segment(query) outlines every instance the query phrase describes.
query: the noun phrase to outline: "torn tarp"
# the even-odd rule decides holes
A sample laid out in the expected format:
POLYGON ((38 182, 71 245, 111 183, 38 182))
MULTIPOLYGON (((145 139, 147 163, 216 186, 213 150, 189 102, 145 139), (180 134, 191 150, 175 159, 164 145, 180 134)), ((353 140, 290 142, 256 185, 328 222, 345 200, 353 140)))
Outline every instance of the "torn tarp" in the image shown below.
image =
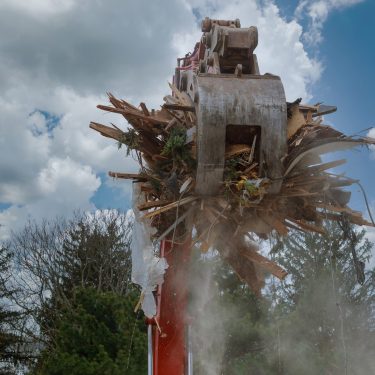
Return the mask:
POLYGON ((135 219, 134 224, 131 247, 132 259, 132 282, 141 286, 142 290, 141 305, 145 315, 149 318, 153 317, 156 313, 156 303, 152 292, 156 290, 157 285, 162 285, 165 271, 168 267, 166 260, 155 255, 152 243, 150 238, 155 230, 150 224, 149 219, 141 219, 138 205, 144 203, 144 196, 140 191, 139 183, 133 183, 133 210, 135 219))

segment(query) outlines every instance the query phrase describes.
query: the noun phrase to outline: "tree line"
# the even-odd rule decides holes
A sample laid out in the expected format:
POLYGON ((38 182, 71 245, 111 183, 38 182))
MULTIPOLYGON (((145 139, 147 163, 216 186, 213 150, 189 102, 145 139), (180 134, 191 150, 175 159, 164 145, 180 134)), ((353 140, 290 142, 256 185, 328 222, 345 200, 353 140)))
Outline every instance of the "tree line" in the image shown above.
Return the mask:
POLYGON ((140 374, 146 371, 147 361, 145 327, 142 317, 133 312, 139 294, 130 281, 131 275, 131 260, 130 247, 132 223, 125 215, 112 211, 104 211, 93 214, 77 214, 70 221, 63 218, 38 223, 31 221, 20 231, 12 234, 11 238, 1 248, 2 277, 0 286, 1 308, 0 312, 1 362, 0 373, 60 374, 84 375, 89 374, 123 374, 125 368, 127 374, 140 374))
MULTIPOLYGON (((323 235, 296 231, 283 238, 275 238, 268 245, 272 257, 288 271, 289 275, 283 283, 266 274, 266 285, 261 298, 255 297, 246 285, 240 281, 235 273, 214 254, 203 259, 199 254, 194 254, 196 270, 194 281, 201 293, 209 275, 211 287, 197 313, 206 327, 210 320, 203 317, 216 317, 212 332, 221 332, 221 337, 195 337, 194 374, 207 375, 206 358, 215 354, 215 369, 226 375, 242 375, 353 374, 358 375, 375 373, 375 361, 372 354, 375 349, 374 301, 375 297, 375 273, 370 261, 372 245, 366 238, 365 232, 348 225, 344 217, 341 224, 326 223, 327 233, 323 235)), ((58 218, 38 223, 31 221, 20 231, 15 232, 0 248, 0 374, 58 375, 147 374, 147 341, 146 328, 142 314, 133 312, 139 297, 139 291, 131 282, 131 255, 130 250, 132 222, 128 216, 114 211, 99 211, 94 214, 86 213, 77 214, 71 219, 58 218)))

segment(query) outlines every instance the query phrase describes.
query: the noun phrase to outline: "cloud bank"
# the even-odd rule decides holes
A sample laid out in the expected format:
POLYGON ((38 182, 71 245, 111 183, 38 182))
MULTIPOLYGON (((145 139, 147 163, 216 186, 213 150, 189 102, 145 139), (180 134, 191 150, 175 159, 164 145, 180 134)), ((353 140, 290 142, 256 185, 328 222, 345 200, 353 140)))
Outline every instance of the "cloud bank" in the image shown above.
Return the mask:
MULTIPOLYGON (((6 237, 10 230, 19 228, 29 215, 38 218, 68 213, 77 208, 86 209, 94 208, 90 201, 101 184, 98 174, 108 170, 135 171, 137 167, 131 158, 126 158, 123 151, 118 151, 115 143, 100 136, 87 127, 91 120, 107 124, 112 122, 119 126, 127 126, 118 116, 101 113, 95 108, 98 103, 106 103, 105 93, 109 91, 136 104, 143 100, 151 107, 157 108, 168 91, 167 82, 173 74, 176 58, 191 50, 200 37, 198 19, 207 15, 213 18, 240 18, 243 26, 258 25, 260 40, 257 52, 261 73, 270 72, 282 76, 288 99, 293 100, 298 97, 310 98, 311 85, 320 78, 321 64, 308 54, 303 43, 303 29, 297 18, 290 21, 285 20, 274 3, 243 0, 233 1, 178 0, 170 1, 165 0, 126 2, 119 0, 69 0, 62 2, 55 0, 5 0, 0 3, 0 112, 0 238, 6 237)), ((324 20, 325 14, 335 8, 349 5, 349 1, 332 1, 326 6, 327 12, 318 11, 320 1, 300 2, 297 14, 308 13, 311 18, 324 20)))

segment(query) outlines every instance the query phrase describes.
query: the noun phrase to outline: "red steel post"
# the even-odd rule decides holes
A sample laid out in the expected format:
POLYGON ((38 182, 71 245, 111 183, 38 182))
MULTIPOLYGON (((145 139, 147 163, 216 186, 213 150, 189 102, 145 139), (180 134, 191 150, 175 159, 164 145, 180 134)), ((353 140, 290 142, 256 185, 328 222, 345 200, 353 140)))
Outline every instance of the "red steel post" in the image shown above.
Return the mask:
POLYGON ((160 255, 166 258, 169 266, 164 276, 164 281, 157 291, 157 324, 153 326, 154 331, 153 348, 153 354, 154 358, 153 365, 154 375, 185 375, 187 364, 186 321, 188 298, 188 277, 191 249, 191 242, 190 240, 182 244, 172 244, 170 240, 164 240, 161 244, 160 255))

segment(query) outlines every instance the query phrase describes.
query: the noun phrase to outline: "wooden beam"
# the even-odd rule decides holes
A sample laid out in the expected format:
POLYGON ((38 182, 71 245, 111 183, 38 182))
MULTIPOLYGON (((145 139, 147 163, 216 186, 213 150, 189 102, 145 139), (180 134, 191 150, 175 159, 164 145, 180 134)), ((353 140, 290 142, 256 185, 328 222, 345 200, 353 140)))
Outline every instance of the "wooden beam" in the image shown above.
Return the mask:
POLYGON ((173 202, 169 200, 154 200, 156 201, 151 201, 143 203, 138 206, 138 210, 141 211, 147 210, 152 208, 161 207, 165 206, 173 202))
MULTIPOLYGON (((158 140, 148 133, 140 131, 141 136, 142 135, 138 150, 150 156, 160 153, 162 147, 158 144, 158 140)), ((97 123, 91 121, 89 127, 97 131, 102 135, 106 137, 114 139, 120 142, 123 137, 124 133, 123 131, 107 126, 97 123)))
POLYGON ((108 174, 110 177, 124 179, 134 179, 140 181, 147 181, 147 179, 143 176, 139 174, 125 173, 109 171, 108 174))
POLYGON ((225 150, 225 159, 228 159, 234 156, 239 155, 245 153, 250 153, 252 149, 251 148, 249 145, 245 144, 228 144, 225 150))
POLYGON ((123 134, 125 133, 120 130, 116 129, 115 129, 111 127, 97 123, 93 122, 91 122, 89 126, 92 129, 97 131, 103 136, 114 139, 118 141, 121 139, 123 134))
POLYGON ((292 107, 292 114, 291 118, 288 119, 287 124, 287 139, 289 139, 302 127, 306 125, 306 120, 303 114, 299 109, 298 105, 296 105, 292 107))
POLYGON ((302 229, 302 230, 310 232, 314 232, 322 234, 326 234, 326 232, 323 227, 317 226, 313 224, 305 222, 304 221, 295 219, 291 217, 287 216, 286 219, 293 223, 302 229))
POLYGON ((103 105, 99 105, 96 107, 102 110, 114 113, 118 113, 124 115, 127 119, 127 117, 131 118, 133 117, 144 120, 147 123, 157 124, 161 124, 166 125, 169 121, 158 118, 153 118, 152 116, 148 116, 144 115, 142 111, 136 110, 138 111, 128 109, 118 108, 103 105))
POLYGON ((252 250, 248 250, 244 251, 241 251, 241 255, 255 263, 257 265, 273 275, 281 280, 282 280, 287 276, 287 272, 273 261, 252 250))
POLYGON ((141 101, 140 106, 145 116, 150 116, 150 112, 149 112, 147 107, 145 103, 143 101, 142 103, 141 101))
POLYGON ((163 207, 154 211, 148 213, 143 216, 142 219, 149 218, 151 218, 164 212, 177 207, 180 206, 190 203, 198 199, 199 198, 194 196, 190 196, 177 201, 176 201, 163 207))
POLYGON ((195 112, 195 107, 193 106, 189 106, 177 104, 167 104, 167 103, 163 105, 163 108, 170 110, 177 110, 187 112, 195 112))

